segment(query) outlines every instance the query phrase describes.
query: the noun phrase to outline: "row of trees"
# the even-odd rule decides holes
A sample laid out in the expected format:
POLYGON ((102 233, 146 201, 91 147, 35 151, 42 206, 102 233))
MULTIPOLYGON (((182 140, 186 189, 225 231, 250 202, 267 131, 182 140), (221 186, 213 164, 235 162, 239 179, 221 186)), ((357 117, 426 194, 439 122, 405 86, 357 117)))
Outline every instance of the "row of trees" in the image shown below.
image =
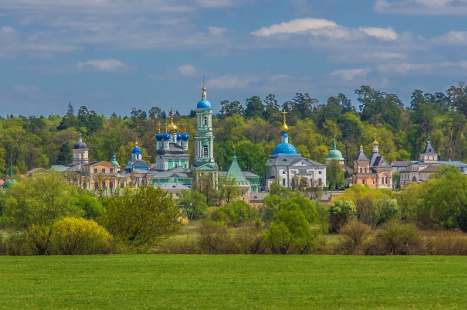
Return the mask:
MULTIPOLYGON (((357 102, 353 103, 344 93, 331 97, 323 104, 306 93, 298 93, 290 100, 280 104, 272 93, 263 99, 256 96, 246 99, 244 103, 224 100, 220 102, 220 113, 213 116, 215 140, 214 150, 216 160, 221 170, 228 170, 233 154, 232 145, 236 146, 238 161, 241 168, 262 176, 268 156, 280 140, 281 110, 288 110, 287 121, 290 128, 289 137, 301 155, 323 163, 332 145, 332 138, 337 137, 337 147, 341 150, 348 166, 358 153, 360 144, 369 152, 376 132, 380 144, 380 152, 388 161, 417 159, 424 146, 427 137, 431 137, 432 144, 443 159, 465 160, 467 156, 466 118, 467 114, 467 87, 462 83, 445 91, 432 94, 417 90, 413 92, 410 103, 403 104, 397 95, 383 92, 364 85, 356 90, 357 102)), ((81 133, 90 150, 90 160, 110 160, 114 153, 122 164, 130 159, 132 147, 137 139, 143 150, 143 160, 155 162, 155 136, 159 129, 164 130, 168 115, 158 107, 153 107, 148 112, 133 108, 129 116, 122 117, 114 114, 110 117, 101 116, 82 105, 76 113, 71 103, 64 117, 53 115, 46 117, 22 116, 0 119, 0 173, 6 173, 11 161, 16 175, 37 167, 49 167, 53 164, 65 164, 71 162, 71 148, 81 133)), ((174 119, 182 131, 186 131, 191 137, 195 136, 196 119, 192 110, 187 116, 175 112, 174 119)), ((194 158, 194 140, 190 138, 189 155, 194 158)))

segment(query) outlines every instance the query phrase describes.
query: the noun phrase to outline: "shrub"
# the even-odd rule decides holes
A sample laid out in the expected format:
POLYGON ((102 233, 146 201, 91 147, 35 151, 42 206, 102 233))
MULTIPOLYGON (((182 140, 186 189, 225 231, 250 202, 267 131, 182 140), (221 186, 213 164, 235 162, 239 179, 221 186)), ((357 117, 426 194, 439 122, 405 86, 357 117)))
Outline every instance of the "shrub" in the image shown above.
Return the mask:
POLYGON ((50 254, 51 249, 50 240, 51 234, 51 230, 50 226, 44 225, 37 225, 33 224, 27 228, 24 234, 26 245, 30 250, 33 255, 46 255, 50 254))
POLYGON ((81 218, 65 218, 53 224, 50 239, 50 244, 55 254, 70 255, 95 254, 106 254, 111 252, 113 239, 106 229, 99 225, 94 221, 81 218))
POLYGON ((366 243, 371 234, 371 227, 367 225, 357 221, 350 221, 343 226, 339 231, 340 234, 344 235, 344 238, 342 242, 341 247, 344 253, 349 254, 364 254, 365 250, 366 243))
POLYGON ((338 232, 341 226, 345 224, 349 220, 355 217, 356 207, 352 200, 347 200, 343 201, 339 200, 330 205, 329 212, 329 221, 332 232, 338 232))
POLYGON ((401 215, 400 209, 396 199, 391 198, 387 196, 384 196, 379 199, 373 202, 373 209, 370 216, 370 221, 373 226, 379 226, 387 222, 392 220, 396 220, 400 219, 401 215))
POLYGON ((429 231, 424 233, 424 254, 433 255, 467 255, 467 235, 461 232, 441 231, 429 231))
POLYGON ((258 211, 242 200, 238 200, 228 203, 211 213, 211 218, 213 221, 222 222, 228 225, 237 225, 243 223, 248 223, 254 221, 258 218, 258 211))
POLYGON ((292 241, 292 235, 285 224, 282 222, 273 222, 270 227, 265 233, 264 237, 271 250, 275 254, 286 254, 288 251, 292 241))
POLYGON ((263 237, 262 231, 256 227, 248 227, 244 228, 236 229, 236 232, 233 237, 233 241, 236 244, 239 251, 238 254, 260 254, 265 252, 263 237))
POLYGON ((233 243, 232 238, 227 228, 224 224, 210 221, 203 221, 200 227, 199 232, 199 246, 201 253, 206 254, 232 254, 237 252, 233 243))
POLYGON ((414 224, 403 224, 396 221, 392 221, 385 224, 377 233, 375 237, 375 240, 379 248, 383 254, 400 255, 405 255, 414 253, 416 249, 420 242, 421 235, 414 224))

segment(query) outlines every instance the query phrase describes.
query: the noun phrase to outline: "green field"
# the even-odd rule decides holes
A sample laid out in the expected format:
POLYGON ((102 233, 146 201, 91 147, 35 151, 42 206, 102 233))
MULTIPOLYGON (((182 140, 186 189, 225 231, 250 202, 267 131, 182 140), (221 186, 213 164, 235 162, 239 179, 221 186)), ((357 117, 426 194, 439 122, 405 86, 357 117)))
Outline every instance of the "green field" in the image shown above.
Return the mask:
POLYGON ((419 256, 326 256, 313 255, 293 256, 247 256, 241 255, 219 256, 187 255, 109 255, 101 256, 0 257, 0 309, 44 308, 77 309, 316 309, 391 309, 412 308, 467 309, 467 257, 419 256))

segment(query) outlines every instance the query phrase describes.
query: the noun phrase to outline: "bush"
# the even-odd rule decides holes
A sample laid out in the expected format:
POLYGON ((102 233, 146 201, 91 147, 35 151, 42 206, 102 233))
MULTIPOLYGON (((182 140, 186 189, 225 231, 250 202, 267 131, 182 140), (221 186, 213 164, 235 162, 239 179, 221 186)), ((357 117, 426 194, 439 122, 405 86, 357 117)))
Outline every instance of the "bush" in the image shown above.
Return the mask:
POLYGON ((24 234, 26 245, 30 250, 33 255, 46 255, 50 254, 51 248, 50 240, 51 234, 51 228, 46 225, 37 225, 33 224, 27 228, 24 234))
POLYGON ((236 232, 233 237, 233 241, 237 246, 238 250, 238 254, 260 254, 265 252, 263 237, 262 231, 256 227, 248 227, 244 228, 236 229, 236 232))
POLYGON ((285 224, 282 222, 273 222, 270 227, 265 233, 264 237, 267 243, 271 250, 275 254, 287 254, 291 244, 292 240, 292 235, 285 224))
POLYGON ((228 231, 227 227, 224 224, 210 221, 203 221, 200 227, 199 232, 199 246, 201 253, 206 254, 233 254, 238 252, 235 247, 236 246, 232 241, 232 237, 228 231))
POLYGON ((339 200, 330 205, 329 212, 329 221, 332 232, 338 232, 341 226, 343 226, 346 222, 355 217, 356 207, 352 200, 347 200, 343 201, 339 200))
POLYGON ((375 239, 377 245, 383 254, 402 255, 412 254, 416 252, 417 248, 420 244, 421 235, 414 224, 405 224, 395 221, 387 222, 376 234, 375 239))
POLYGON ((467 255, 467 235, 461 232, 439 231, 429 231, 424 233, 424 254, 433 255, 467 255))
POLYGON ((106 254, 111 252, 113 239, 106 229, 100 226, 94 221, 81 218, 65 218, 53 224, 50 239, 50 243, 54 253, 64 255, 102 254, 106 254))
POLYGON ((350 221, 341 228, 339 233, 345 236, 341 244, 341 247, 344 253, 349 254, 361 254, 365 253, 366 242, 370 236, 372 231, 371 227, 367 225, 357 221, 350 221))
POLYGON ((258 217, 258 211, 242 200, 238 200, 228 203, 211 213, 211 218, 213 221, 222 222, 228 225, 236 225, 244 223, 249 223, 256 220, 258 217))

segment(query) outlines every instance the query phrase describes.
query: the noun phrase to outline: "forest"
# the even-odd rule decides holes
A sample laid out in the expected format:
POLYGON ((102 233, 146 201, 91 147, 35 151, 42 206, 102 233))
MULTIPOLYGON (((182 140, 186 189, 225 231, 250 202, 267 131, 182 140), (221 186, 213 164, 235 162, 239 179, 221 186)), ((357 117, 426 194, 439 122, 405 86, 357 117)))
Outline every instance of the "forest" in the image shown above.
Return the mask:
MULTIPOLYGON (((454 160, 465 161, 467 156, 466 126, 467 106, 467 85, 461 82, 443 92, 427 93, 420 90, 413 91, 410 103, 404 104, 397 95, 377 90, 365 85, 355 90, 358 102, 353 102, 342 92, 330 98, 323 104, 307 93, 298 93, 290 100, 280 103, 272 93, 263 98, 254 95, 243 102, 226 100, 211 103, 220 107, 220 112, 213 116, 215 141, 215 158, 220 170, 227 170, 231 162, 235 144, 239 164, 243 170, 247 170, 262 176, 268 156, 280 140, 280 128, 283 118, 281 111, 286 110, 290 141, 304 157, 323 163, 336 137, 338 149, 342 152, 347 164, 352 167, 352 159, 357 155, 361 143, 368 154, 371 150, 371 144, 376 134, 380 146, 379 151, 390 162, 397 160, 417 160, 427 138, 431 137, 432 144, 443 160, 454 160)), ((159 130, 164 131, 169 119, 169 113, 156 106, 146 111, 133 107, 129 116, 119 116, 114 113, 109 117, 99 114, 83 105, 76 109, 70 102, 66 115, 33 116, 11 115, 0 119, 0 175, 8 174, 11 163, 15 175, 23 174, 34 167, 48 168, 55 164, 69 164, 72 160, 71 148, 81 134, 89 149, 90 161, 101 160, 110 161, 114 153, 121 165, 129 160, 136 140, 143 151, 143 159, 155 163, 156 134, 159 130)), ((182 115, 176 110, 173 117, 181 132, 187 132, 190 136, 189 156, 194 157, 194 141, 196 122, 194 109, 187 115, 182 115)))

